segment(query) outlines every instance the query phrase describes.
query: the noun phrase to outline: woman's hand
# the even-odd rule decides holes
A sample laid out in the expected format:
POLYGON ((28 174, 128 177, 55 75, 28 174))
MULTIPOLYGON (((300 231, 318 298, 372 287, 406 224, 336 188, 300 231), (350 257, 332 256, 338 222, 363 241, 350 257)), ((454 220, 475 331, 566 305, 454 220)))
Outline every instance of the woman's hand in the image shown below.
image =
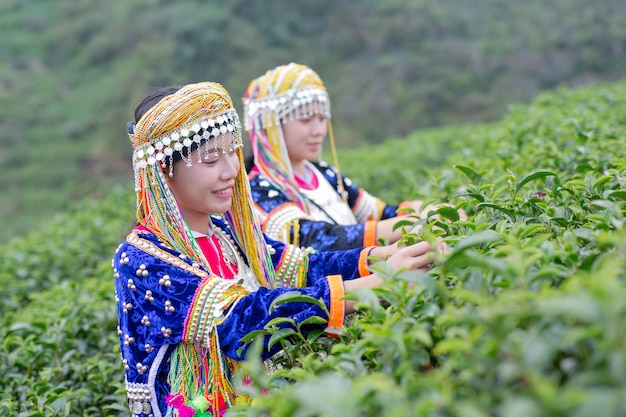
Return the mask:
MULTIPOLYGON (((443 253, 449 253, 446 245, 443 241, 438 241, 434 249, 429 242, 423 241, 413 245, 400 247, 396 244, 382 247, 374 247, 370 253, 370 256, 376 256, 384 259, 389 256, 386 262, 391 265, 393 269, 405 268, 412 270, 427 272, 431 267, 436 258, 436 252, 443 253)), ((344 281, 344 287, 346 291, 350 291, 360 288, 377 288, 383 285, 384 281, 375 273, 354 280, 344 281)), ((355 308, 356 302, 351 300, 346 300, 345 304, 347 313, 353 312, 355 308)))
POLYGON ((425 241, 423 241, 410 246, 399 248, 396 253, 389 258, 386 262, 396 270, 401 268, 405 268, 411 270, 428 271, 435 259, 430 243, 425 241))
POLYGON ((447 245, 440 240, 437 243, 437 247, 433 248, 429 242, 424 241, 408 246, 401 246, 397 244, 393 244, 374 248, 370 253, 370 256, 377 257, 390 264, 394 269, 405 268, 412 270, 418 270, 427 271, 435 260, 435 251, 446 254, 448 251, 447 245))

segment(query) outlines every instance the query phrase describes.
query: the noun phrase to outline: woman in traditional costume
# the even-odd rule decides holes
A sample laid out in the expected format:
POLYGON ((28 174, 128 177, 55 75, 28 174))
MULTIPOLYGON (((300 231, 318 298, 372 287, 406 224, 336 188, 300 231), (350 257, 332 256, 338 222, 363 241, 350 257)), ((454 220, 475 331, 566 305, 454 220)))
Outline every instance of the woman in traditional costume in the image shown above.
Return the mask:
MULTIPOLYGON (((133 149, 133 165, 137 198, 137 225, 117 249, 113 263, 119 318, 118 330, 130 409, 134 416, 218 416, 243 397, 237 397, 233 380, 238 362, 244 357, 247 347, 240 339, 248 333, 261 329, 275 317, 288 317, 299 323, 312 316, 328 317, 328 327, 337 331, 354 304, 343 300, 345 290, 380 286, 381 279, 367 270, 367 256, 387 257, 392 267, 426 271, 434 258, 427 243, 401 248, 391 246, 322 253, 272 240, 263 234, 252 210, 249 185, 244 171, 240 122, 229 95, 219 84, 206 82, 161 89, 146 97, 136 109, 135 124, 127 128, 133 149), (276 298, 295 288, 303 294, 323 301, 329 314, 315 304, 287 301, 269 313, 269 307, 276 298)), ((266 339, 263 361, 277 353, 278 346, 269 350, 266 339)), ((312 324, 310 330, 325 326, 312 324)))
POLYGON ((339 172, 331 124, 330 100, 322 81, 316 72, 304 65, 291 63, 276 67, 250 82, 243 99, 245 128, 251 140, 253 161, 249 159, 247 166, 255 208, 265 233, 275 239, 321 250, 333 250, 376 245, 380 239, 392 243, 401 238, 401 230, 393 227, 401 218, 407 218, 410 214, 399 215, 398 209, 406 206, 422 216, 437 207, 430 205, 425 207, 421 201, 406 201, 396 205, 390 205, 359 187, 339 172), (328 132, 335 161, 335 167, 319 159, 323 142, 328 132))

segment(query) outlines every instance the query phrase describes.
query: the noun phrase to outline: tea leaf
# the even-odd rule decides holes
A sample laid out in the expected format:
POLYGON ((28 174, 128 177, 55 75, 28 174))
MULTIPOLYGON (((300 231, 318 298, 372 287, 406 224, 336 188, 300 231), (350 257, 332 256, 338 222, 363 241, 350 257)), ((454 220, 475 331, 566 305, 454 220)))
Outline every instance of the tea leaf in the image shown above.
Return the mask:
POLYGON ((320 306, 320 301, 307 295, 303 295, 300 291, 289 291, 279 296, 274 300, 270 306, 269 311, 271 313, 282 304, 293 302, 302 302, 309 303, 320 306))
POLYGON ((537 305, 537 311, 544 316, 560 316, 577 320, 587 323, 592 323, 600 319, 600 308, 594 301, 587 296, 575 295, 564 295, 560 296, 554 296, 547 298, 538 300, 537 305))
POLYGON ((482 176, 482 174, 480 174, 473 169, 469 167, 461 165, 454 165, 454 167, 464 173, 473 183, 478 184, 480 183, 482 176))
POLYGON ((512 211, 504 207, 494 203, 481 202, 483 203, 480 203, 475 207, 480 208, 489 208, 494 209, 503 213, 511 220, 513 220, 513 215, 512 211))
POLYGON ((626 200, 626 191, 625 189, 621 189, 619 190, 613 191, 608 194, 607 197, 609 198, 622 199, 626 200))
POLYGON ((551 171, 547 170, 538 169, 533 171, 521 179, 517 184, 515 190, 517 192, 526 184, 531 181, 540 178, 544 178, 550 176, 557 176, 557 174, 551 171))
POLYGON ((300 322, 300 325, 317 324, 324 324, 328 323, 328 320, 318 316, 311 316, 300 322))
POLYGON ((451 207, 441 207, 434 211, 435 212, 445 217, 454 222, 454 221, 458 221, 460 218, 459 214, 457 210, 451 207))
POLYGON ((454 249, 454 253, 458 253, 470 248, 483 245, 490 244, 502 241, 504 238, 497 233, 491 230, 485 230, 473 234, 459 241, 456 245, 454 249))
POLYGON ((273 346, 277 343, 283 340, 288 337, 296 334, 296 331, 292 328, 283 328, 274 333, 270 338, 268 344, 268 349, 272 349, 273 346))

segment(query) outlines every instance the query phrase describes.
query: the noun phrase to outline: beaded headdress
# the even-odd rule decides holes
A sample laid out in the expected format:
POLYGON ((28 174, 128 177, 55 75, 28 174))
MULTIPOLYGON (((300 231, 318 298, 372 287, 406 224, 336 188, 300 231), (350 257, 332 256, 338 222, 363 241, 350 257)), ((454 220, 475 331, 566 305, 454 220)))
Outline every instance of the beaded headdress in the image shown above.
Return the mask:
MULTIPOLYGON (((282 124, 286 121, 310 116, 314 114, 322 114, 328 119, 328 131, 336 168, 339 169, 336 154, 331 124, 330 99, 323 83, 318 74, 307 66, 293 63, 276 67, 250 82, 242 100, 244 108, 244 126, 250 137, 255 166, 265 177, 305 211, 309 211, 307 201, 299 190, 290 161, 282 130, 282 124)), ((343 188, 342 180, 338 183, 343 188)))
MULTIPOLYGON (((236 151, 242 167, 243 158, 240 122, 229 95, 220 84, 209 82, 186 85, 174 93, 163 98, 146 112, 136 124, 133 133, 129 134, 133 149, 133 163, 137 201, 137 216, 139 223, 157 235, 161 241, 187 256, 210 271, 209 266, 185 221, 174 196, 167 183, 166 175, 175 175, 173 168, 174 161, 182 158, 187 166, 194 164, 192 153, 197 147, 198 160, 212 152, 216 157, 219 147, 223 153, 236 151), (232 140, 225 144, 226 133, 232 133, 232 140)), ((235 180, 232 206, 224 215, 234 231, 235 238, 245 253, 253 272, 263 286, 271 287, 275 284, 274 271, 261 230, 251 208, 249 182, 241 169, 235 180)))

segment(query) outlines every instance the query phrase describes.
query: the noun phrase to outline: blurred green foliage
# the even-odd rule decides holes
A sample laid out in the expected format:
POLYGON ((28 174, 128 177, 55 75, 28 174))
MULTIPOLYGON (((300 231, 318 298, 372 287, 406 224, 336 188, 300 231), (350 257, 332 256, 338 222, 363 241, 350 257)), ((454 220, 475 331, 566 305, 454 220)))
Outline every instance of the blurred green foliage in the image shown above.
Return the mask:
POLYGON ((4 0, 0 5, 0 128, 0 167, 4 194, 12 197, 0 199, 0 215, 4 220, 0 238, 26 230, 84 196, 102 197, 113 183, 130 178, 129 147, 123 128, 137 102, 151 90, 166 85, 211 80, 222 82, 241 111, 240 98, 250 80, 276 65, 292 61, 308 64, 319 72, 328 87, 333 103, 334 128, 340 147, 380 142, 391 136, 405 135, 419 127, 493 120, 501 116, 509 103, 525 102, 543 90, 562 84, 576 85, 626 76, 626 6, 617 0, 562 0, 557 2, 482 0, 453 3, 429 1, 324 0, 313 2, 233 0, 228 2, 140 0, 98 2, 91 0, 4 0))

